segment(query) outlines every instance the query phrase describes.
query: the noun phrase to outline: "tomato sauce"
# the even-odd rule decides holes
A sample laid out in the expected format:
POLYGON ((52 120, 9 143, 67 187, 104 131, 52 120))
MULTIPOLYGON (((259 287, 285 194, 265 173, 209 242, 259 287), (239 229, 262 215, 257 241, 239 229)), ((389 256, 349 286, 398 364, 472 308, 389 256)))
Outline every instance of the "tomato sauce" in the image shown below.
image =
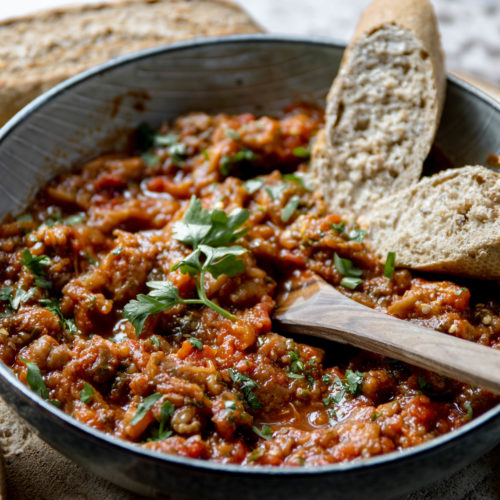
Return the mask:
POLYGON ((491 393, 382 356, 331 343, 320 348, 275 333, 271 318, 279 285, 307 270, 318 274, 352 299, 396 317, 495 348, 500 346, 500 304, 480 285, 415 274, 405 269, 396 269, 390 278, 383 276, 383 266, 367 247, 363 230, 328 211, 307 173, 309 144, 324 122, 322 110, 301 104, 286 110, 280 118, 190 113, 154 132, 143 126, 136 137, 139 150, 130 155, 119 153, 98 157, 79 170, 54 178, 39 194, 23 216, 5 221, 0 227, 0 357, 23 382, 71 416, 99 430, 162 452, 228 463, 282 466, 318 465, 360 459, 414 446, 456 429, 499 402, 491 393), (139 334, 124 313, 128 304, 149 291, 146 282, 170 282, 183 300, 195 300, 199 295, 197 277, 173 268, 193 250, 173 236, 174 225, 182 220, 193 195, 209 210, 248 209, 247 232, 235 241, 247 251, 236 257, 244 262, 244 270, 232 276, 207 274, 202 285, 206 298, 238 319, 231 319, 204 305, 180 303, 147 316, 139 334), (344 280, 349 272, 355 281, 344 280))

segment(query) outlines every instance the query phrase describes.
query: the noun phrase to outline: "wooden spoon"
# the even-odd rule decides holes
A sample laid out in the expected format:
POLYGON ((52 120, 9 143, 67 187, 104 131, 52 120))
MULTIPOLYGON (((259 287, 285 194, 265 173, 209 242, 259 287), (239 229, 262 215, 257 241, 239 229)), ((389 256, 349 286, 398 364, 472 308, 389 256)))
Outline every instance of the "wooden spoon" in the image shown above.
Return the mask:
POLYGON ((482 387, 500 395, 500 351, 410 323, 366 307, 343 295, 315 274, 304 274, 301 282, 293 283, 287 291, 278 296, 278 306, 274 313, 273 319, 282 331, 309 335, 348 344, 406 362, 451 378, 482 387))

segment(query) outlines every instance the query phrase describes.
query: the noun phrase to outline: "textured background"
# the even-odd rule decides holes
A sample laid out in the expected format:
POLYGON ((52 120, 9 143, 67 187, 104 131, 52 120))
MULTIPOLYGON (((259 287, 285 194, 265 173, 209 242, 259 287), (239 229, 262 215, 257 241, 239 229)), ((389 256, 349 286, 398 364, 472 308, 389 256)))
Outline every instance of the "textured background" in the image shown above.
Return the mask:
MULTIPOLYGON (((435 7, 439 19, 447 61, 448 69, 468 74, 482 79, 494 84, 500 85, 500 0, 431 0, 435 7)), ((278 33, 303 34, 329 37, 345 41, 349 40, 360 13, 371 0, 235 0, 241 5, 268 31, 278 33)), ((40 9, 60 5, 90 3, 100 0, 18 0, 12 1, 0 0, 0 19, 27 13, 40 9)))

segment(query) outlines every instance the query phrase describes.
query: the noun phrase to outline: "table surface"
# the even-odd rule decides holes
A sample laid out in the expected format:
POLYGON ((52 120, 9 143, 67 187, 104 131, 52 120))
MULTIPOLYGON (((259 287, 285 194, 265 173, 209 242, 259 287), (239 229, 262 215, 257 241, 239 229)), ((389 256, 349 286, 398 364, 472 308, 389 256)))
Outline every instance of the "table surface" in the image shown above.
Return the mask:
MULTIPOLYGON (((438 16, 449 70, 468 75, 490 83, 494 94, 496 86, 500 86, 500 0, 432 0, 438 16)), ((305 35, 325 36, 344 41, 349 40, 360 12, 371 0, 235 0, 254 17, 265 30, 276 33, 287 33, 305 35)), ((472 465, 435 485, 420 490, 398 500, 450 500, 495 499, 500 498, 500 446, 472 465)), ((70 471, 76 485, 71 498, 131 499, 135 497, 88 473, 51 449, 40 461, 55 473, 53 480, 65 481, 64 477, 57 477, 63 470, 70 471), (99 491, 99 494, 89 494, 88 483, 93 483, 92 491, 99 491)), ((1 2, 0 19, 27 14, 34 11, 61 5, 89 3, 98 3, 100 0, 16 0, 16 2, 1 2)), ((37 482, 41 479, 29 469, 31 464, 27 461, 25 472, 27 481, 32 492, 37 491, 37 482)), ((37 449, 34 435, 26 445, 37 449)))

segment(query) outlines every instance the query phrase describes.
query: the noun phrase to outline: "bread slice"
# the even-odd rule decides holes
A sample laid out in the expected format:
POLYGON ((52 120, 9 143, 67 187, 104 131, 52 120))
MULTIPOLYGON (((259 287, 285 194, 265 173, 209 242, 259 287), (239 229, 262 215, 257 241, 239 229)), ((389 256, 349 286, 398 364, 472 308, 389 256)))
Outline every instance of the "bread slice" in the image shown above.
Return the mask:
POLYGON ((227 0, 119 0, 121 1, 61 8, 0 22, 0 125, 31 100, 61 81, 77 73, 115 57, 142 49, 167 43, 199 37, 206 37, 242 33, 260 32, 261 28, 238 6, 227 0))
POLYGON ((421 175, 423 162, 432 144, 442 109, 445 90, 444 64, 437 22, 429 0, 375 0, 363 13, 352 40, 344 55, 340 70, 328 95, 326 113, 326 138, 320 140, 313 150, 312 167, 323 194, 331 209, 337 212, 359 215, 381 197, 399 190, 417 181, 421 175))
POLYGON ((369 240, 377 254, 384 260, 389 251, 396 252, 396 265, 419 270, 446 273, 484 279, 500 279, 500 173, 481 166, 468 166, 460 168, 445 170, 433 176, 424 178, 415 185, 402 190, 396 194, 378 201, 360 222, 369 229, 369 240))

